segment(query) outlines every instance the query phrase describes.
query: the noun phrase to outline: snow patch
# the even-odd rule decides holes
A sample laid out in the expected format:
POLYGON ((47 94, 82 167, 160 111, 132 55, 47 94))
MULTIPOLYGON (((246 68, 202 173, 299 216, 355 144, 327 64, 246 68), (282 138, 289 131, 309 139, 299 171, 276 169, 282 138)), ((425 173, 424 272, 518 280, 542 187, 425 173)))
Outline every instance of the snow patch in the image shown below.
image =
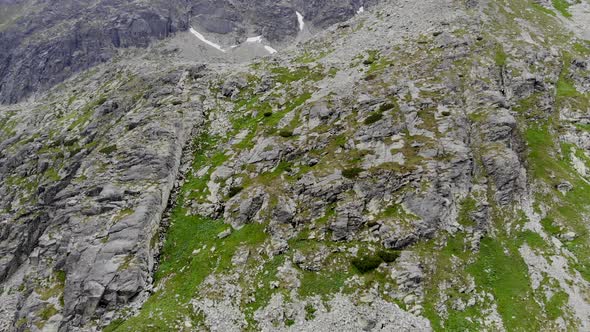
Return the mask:
POLYGON ((220 45, 208 40, 200 33, 193 28, 191 26, 190 31, 193 35, 194 35, 200 40, 210 46, 220 51, 225 53, 226 52, 220 45))
POLYGON ((362 6, 357 10, 357 14, 360 14, 364 12, 365 10, 364 11, 364 6, 362 6))
POLYGON ((296 15, 298 20, 300 32, 301 31, 303 30, 305 25, 304 21, 304 17, 300 12, 296 11, 296 15))
MULTIPOLYGON (((257 43, 262 44, 263 38, 263 37, 261 34, 260 36, 252 37, 247 38, 246 42, 249 43, 257 43)), ((265 50, 271 54, 277 53, 277 50, 276 50, 270 46, 264 45, 265 50)))
POLYGON ((270 54, 274 54, 277 53, 277 50, 276 50, 270 46, 265 45, 264 47, 270 54))
POLYGON ((247 38, 246 42, 251 43, 261 43, 262 41, 262 35, 254 37, 251 37, 247 38))

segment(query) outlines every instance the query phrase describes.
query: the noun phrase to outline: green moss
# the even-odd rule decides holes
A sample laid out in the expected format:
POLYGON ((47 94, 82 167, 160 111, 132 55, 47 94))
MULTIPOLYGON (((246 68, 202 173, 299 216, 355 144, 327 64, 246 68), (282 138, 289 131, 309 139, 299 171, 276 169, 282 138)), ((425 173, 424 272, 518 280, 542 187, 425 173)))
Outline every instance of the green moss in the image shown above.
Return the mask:
POLYGON ((529 247, 533 248, 542 249, 546 252, 548 251, 548 246, 546 242, 539 234, 535 232, 530 230, 525 231, 518 234, 517 242, 521 242, 526 243, 529 247))
POLYGON ((237 247, 244 245, 253 248, 257 247, 268 237, 264 232, 264 225, 256 224, 245 225, 242 229, 235 231, 228 237, 220 241, 216 235, 228 228, 223 222, 195 216, 187 216, 185 209, 179 207, 174 210, 172 218, 174 224, 168 231, 162 252, 162 258, 161 265, 155 276, 156 283, 164 282, 162 290, 150 297, 143 307, 138 316, 127 320, 113 330, 120 331, 158 331, 167 330, 171 323, 178 319, 195 316, 188 304, 197 288, 210 273, 229 271, 231 264, 231 259, 237 247), (192 253, 199 249, 199 254, 192 253), (215 251, 210 250, 215 247, 215 251))
POLYGON ((421 219, 417 216, 408 212, 406 209, 404 209, 402 205, 398 204, 393 204, 388 206, 387 206, 379 216, 380 217, 391 218, 395 219, 408 220, 418 220, 421 219))

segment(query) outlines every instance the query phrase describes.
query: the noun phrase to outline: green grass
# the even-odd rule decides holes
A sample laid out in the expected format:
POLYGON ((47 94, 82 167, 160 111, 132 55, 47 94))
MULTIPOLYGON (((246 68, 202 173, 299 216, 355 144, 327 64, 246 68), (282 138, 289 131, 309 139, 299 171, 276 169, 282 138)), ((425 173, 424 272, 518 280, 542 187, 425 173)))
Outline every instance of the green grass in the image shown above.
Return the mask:
POLYGON ((559 78, 561 79, 557 82, 557 96, 560 97, 575 97, 578 93, 576 89, 571 82, 563 78, 559 78))
MULTIPOLYGON (((209 176, 200 177, 190 174, 182 188, 176 207, 172 211, 170 227, 167 232, 160 260, 160 265, 154 276, 156 285, 162 283, 162 289, 147 300, 138 315, 124 321, 120 320, 114 322, 104 331, 162 331, 167 330, 176 323, 189 317, 196 326, 203 318, 194 313, 189 303, 205 278, 212 273, 224 273, 230 271, 232 258, 237 248, 242 246, 258 248, 268 237, 264 230, 266 225, 255 223, 246 225, 242 228, 231 233, 227 238, 218 239, 217 235, 230 227, 221 220, 213 220, 199 216, 187 215, 187 210, 184 206, 184 197, 194 196, 194 191, 204 193, 209 176)), ((220 165, 227 158, 223 152, 216 151, 217 139, 205 134, 195 138, 196 154, 192 165, 195 172, 207 164, 213 168, 220 165)))
POLYGON ((141 310, 139 315, 127 320, 118 326, 113 326, 111 331, 160 331, 165 330, 175 322, 186 317, 196 318, 190 306, 186 306, 194 295, 199 286, 209 274, 215 272, 220 273, 229 271, 231 267, 231 259, 237 248, 243 245, 256 248, 266 240, 267 236, 264 232, 264 225, 258 224, 249 224, 222 240, 217 239, 217 235, 229 227, 221 221, 212 220, 196 216, 186 216, 186 210, 182 208, 176 208, 172 217, 173 225, 168 232, 162 253, 161 264, 155 275, 155 283, 164 282, 163 289, 150 297, 141 310), (207 247, 197 254, 193 254, 193 250, 202 249, 203 245, 207 247), (216 247, 215 252, 210 251, 212 247, 216 247))
POLYGON ((35 324, 38 328, 43 328, 47 320, 55 315, 60 312, 55 308, 56 307, 52 304, 48 304, 39 312, 38 316, 40 320, 41 321, 35 324))
POLYGON ((541 309, 535 300, 528 274, 528 267, 514 247, 506 247, 497 239, 486 237, 481 241, 479 254, 475 263, 468 267, 467 271, 474 276, 477 284, 493 294, 498 306, 498 311, 502 318, 504 325, 508 331, 538 331, 541 327, 539 318, 533 313, 539 313, 541 309))
POLYGON ((96 99, 86 104, 80 111, 72 113, 66 117, 69 118, 74 117, 75 119, 68 128, 70 131, 86 123, 90 120, 96 109, 107 101, 107 97, 102 95, 96 99))
POLYGON ((590 207, 588 200, 590 196, 590 185, 580 177, 572 166, 569 154, 571 145, 565 144, 558 146, 554 144, 557 140, 551 132, 548 125, 538 125, 527 130, 526 137, 529 149, 529 168, 535 179, 543 181, 551 188, 551 192, 538 195, 538 200, 545 204, 549 210, 546 217, 541 222, 545 230, 550 234, 557 236, 566 230, 562 229, 561 225, 566 226, 568 231, 575 231, 579 236, 574 240, 565 244, 566 248, 572 252, 577 259, 569 263, 587 280, 590 281, 590 244, 587 237, 588 232, 586 224, 587 224, 590 207), (565 179, 573 185, 573 189, 564 196, 556 190, 556 185, 565 179))
POLYGON ((552 10, 541 5, 533 2, 534 3, 531 3, 532 8, 533 8, 541 12, 552 16, 556 16, 556 13, 552 10))
POLYGON ((477 202, 474 198, 470 197, 466 197, 461 204, 458 217, 458 221, 461 225, 466 226, 474 226, 474 222, 471 217, 471 213, 472 213, 476 210, 477 202))
POLYGON ((498 45, 496 48, 494 55, 494 60, 497 66, 505 66, 507 62, 507 54, 506 54, 502 45, 498 45))
POLYGON ((277 67, 271 68, 271 73, 275 74, 275 80, 283 84, 287 84, 300 81, 304 79, 314 81, 318 81, 324 78, 323 70, 320 65, 312 69, 307 66, 300 66, 296 68, 277 67))
POLYGON ((302 271, 301 282, 301 286, 298 291, 300 296, 307 297, 317 295, 323 296, 336 293, 343 289, 345 286, 345 282, 352 274, 348 271, 341 269, 334 269, 332 270, 323 270, 318 272, 312 271, 302 271))
POLYGON ((112 145, 103 148, 98 151, 103 154, 110 155, 117 151, 117 147, 116 145, 112 145))
POLYGON ((44 176, 49 180, 55 182, 60 180, 61 178, 59 175, 58 171, 54 168, 50 168, 45 171, 44 176))
POLYGON ((570 12, 568 10, 570 6, 570 4, 565 0, 552 0, 552 3, 555 9, 561 13, 564 17, 569 18, 572 16, 570 12))
POLYGON ((549 319, 554 320, 558 319, 559 317, 563 317, 564 313, 564 308, 568 302, 569 296, 566 292, 562 291, 558 291, 552 295, 550 299, 547 301, 546 308, 547 315, 549 319))

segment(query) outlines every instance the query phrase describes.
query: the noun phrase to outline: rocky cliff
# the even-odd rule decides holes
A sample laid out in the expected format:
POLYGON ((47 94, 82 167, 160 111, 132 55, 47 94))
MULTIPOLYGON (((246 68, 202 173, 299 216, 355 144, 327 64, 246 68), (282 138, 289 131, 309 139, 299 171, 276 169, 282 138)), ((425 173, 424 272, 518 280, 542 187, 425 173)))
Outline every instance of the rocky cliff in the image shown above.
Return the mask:
POLYGON ((308 17, 308 23, 319 29, 352 17, 363 4, 363 0, 317 2, 289 1, 278 3, 274 1, 237 1, 233 0, 215 1, 205 0, 183 1, 115 1, 111 0, 89 1, 77 1, 63 0, 50 2, 35 0, 13 0, 0 3, 0 45, 4 45, 0 51, 0 103, 15 103, 37 92, 41 92, 65 80, 74 74, 111 59, 117 54, 117 49, 135 47, 146 48, 154 41, 169 37, 180 31, 187 31, 191 25, 199 26, 203 32, 221 35, 234 41, 244 39, 247 33, 263 34, 273 43, 283 44, 293 40, 299 31, 295 12, 297 8, 308 17))
POLYGON ((202 36, 186 32, 153 44, 148 50, 129 50, 48 90, 36 99, 0 108, 0 331, 34 331, 310 331, 426 331, 430 330, 549 331, 587 330, 590 325, 588 235, 590 184, 590 44, 586 39, 587 3, 512 1, 391 1, 360 9, 366 3, 294 2, 256 17, 247 1, 235 1, 221 10, 209 2, 191 2, 189 25, 202 36), (230 45, 263 34, 260 42, 279 46, 279 52, 246 62, 231 55, 230 45), (284 25, 267 23, 268 18, 291 17, 284 25), (257 25, 244 24, 255 16, 257 25))

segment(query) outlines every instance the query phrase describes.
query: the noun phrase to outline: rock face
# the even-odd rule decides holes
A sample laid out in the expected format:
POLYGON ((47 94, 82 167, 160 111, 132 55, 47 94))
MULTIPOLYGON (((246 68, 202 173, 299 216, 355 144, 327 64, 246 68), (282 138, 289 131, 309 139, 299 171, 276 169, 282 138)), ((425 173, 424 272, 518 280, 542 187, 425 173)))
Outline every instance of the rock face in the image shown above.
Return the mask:
POLYGON ((74 74, 109 60, 117 54, 117 49, 135 47, 145 48, 156 40, 161 40, 181 31, 185 31, 193 24, 204 32, 221 35, 237 40, 244 40, 245 36, 263 35, 272 42, 281 43, 293 40, 299 32, 295 8, 309 15, 309 23, 320 29, 352 17, 361 5, 360 0, 321 2, 304 2, 290 1, 282 4, 271 1, 216 1, 203 0, 183 1, 129 1, 123 2, 110 0, 92 1, 54 1, 50 3, 37 0, 20 0, 6 4, 0 3, 7 13, 6 23, 0 25, 0 44, 4 46, 0 52, 0 103, 15 103, 39 91, 43 91, 65 80, 74 74))
POLYGON ((589 45, 570 34, 562 22, 567 18, 549 2, 463 2, 434 0, 370 2, 353 1, 204 1, 99 3, 89 9, 81 2, 56 1, 55 8, 41 6, 33 12, 30 1, 0 2, 14 11, 0 35, 16 47, 4 50, 0 94, 5 102, 17 101, 30 92, 49 89, 29 101, 0 107, 0 331, 199 331, 203 330, 324 331, 335 329, 362 331, 498 330, 589 330, 590 305, 584 295, 590 291, 588 222, 590 186, 589 45), (281 51, 244 65, 229 46, 270 43, 281 51), (201 50, 202 57, 186 57, 183 42, 201 50), (209 42, 183 31, 190 27, 203 34, 209 42), (101 61, 106 61, 59 84, 54 84, 101 61), (249 42, 244 38, 261 35, 263 39, 249 42), (114 57, 116 48, 131 48, 114 57))
POLYGON ((188 24, 181 11, 175 9, 173 5, 169 6, 142 4, 138 2, 100 1, 97 5, 90 1, 57 1, 50 4, 42 1, 29 0, 21 2, 22 10, 12 24, 4 27, 0 34, 0 43, 5 46, 0 52, 0 103, 13 103, 19 101, 37 91, 49 88, 76 73, 108 60, 116 54, 116 48, 125 47, 147 47, 153 40, 167 38, 177 31, 188 29, 188 24))
POLYGON ((24 319, 35 312, 41 303, 55 301, 53 292, 63 293, 53 308, 62 307, 55 326, 65 330, 85 324, 97 314, 127 303, 150 286, 157 247, 158 228, 177 177, 184 142, 191 136, 192 130, 202 122, 202 110, 199 102, 187 103, 183 106, 160 105, 162 97, 170 100, 179 93, 178 87, 188 77, 180 70, 163 76, 159 73, 147 73, 127 81, 111 81, 116 77, 127 77, 124 71, 109 70, 101 73, 93 84, 110 84, 90 94, 92 87, 78 81, 69 86, 78 86, 69 101, 45 113, 40 105, 30 105, 28 110, 7 110, 3 114, 8 123, 14 123, 13 139, 4 140, 0 164, 2 225, 0 276, 3 284, 21 283, 37 290, 31 294, 3 294, 1 298, 0 329, 11 330, 10 321, 24 319), (146 84, 155 88, 135 96, 146 84), (25 142, 19 139, 25 136, 33 138, 25 142), (27 190, 14 190, 19 186, 27 190))

